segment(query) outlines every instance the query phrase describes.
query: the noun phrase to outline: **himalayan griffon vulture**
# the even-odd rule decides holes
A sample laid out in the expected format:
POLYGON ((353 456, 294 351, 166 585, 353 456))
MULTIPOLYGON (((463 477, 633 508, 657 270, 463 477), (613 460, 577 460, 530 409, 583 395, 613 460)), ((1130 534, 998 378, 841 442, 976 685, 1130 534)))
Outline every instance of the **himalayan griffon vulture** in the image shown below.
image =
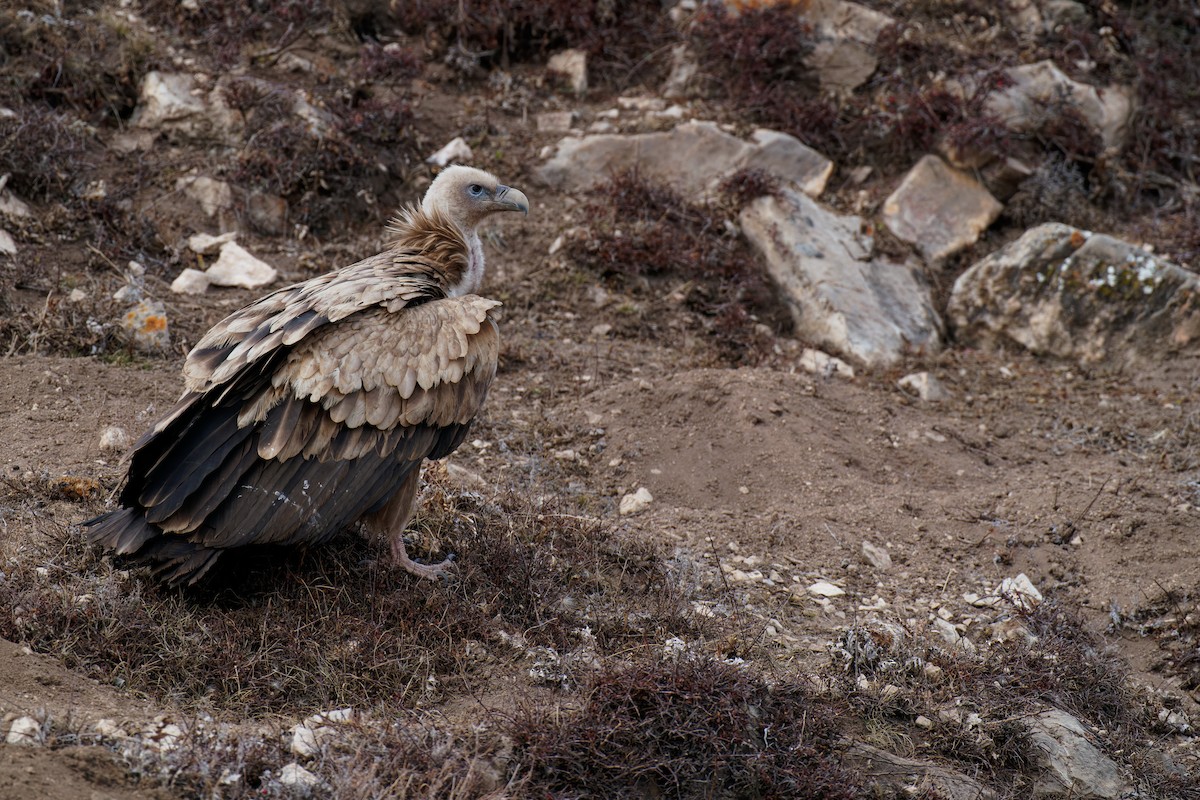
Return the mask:
POLYGON ((135 443, 118 508, 86 522, 89 540, 115 552, 154 563, 159 577, 171 583, 195 583, 228 551, 251 544, 308 545, 326 541, 358 520, 389 538, 397 565, 422 578, 439 578, 452 560, 433 565, 416 563, 406 553, 403 534, 412 513, 422 460, 443 458, 460 445, 481 408, 497 368, 498 336, 495 315, 499 302, 478 296, 485 263, 476 226, 497 211, 529 211, 526 196, 481 170, 454 165, 436 176, 419 207, 408 207, 394 223, 395 240, 388 250, 352 265, 269 294, 225 318, 204 335, 184 363, 185 392, 174 408, 135 443))

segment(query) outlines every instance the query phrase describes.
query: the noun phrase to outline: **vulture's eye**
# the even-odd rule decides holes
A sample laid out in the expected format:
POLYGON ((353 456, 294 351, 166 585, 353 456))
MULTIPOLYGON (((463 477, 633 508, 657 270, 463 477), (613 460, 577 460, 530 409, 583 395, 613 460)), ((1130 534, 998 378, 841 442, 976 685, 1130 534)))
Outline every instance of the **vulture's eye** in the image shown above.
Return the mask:
POLYGON ((473 197, 481 197, 484 193, 484 189, 481 185, 477 184, 471 184, 468 188, 469 194, 473 197))

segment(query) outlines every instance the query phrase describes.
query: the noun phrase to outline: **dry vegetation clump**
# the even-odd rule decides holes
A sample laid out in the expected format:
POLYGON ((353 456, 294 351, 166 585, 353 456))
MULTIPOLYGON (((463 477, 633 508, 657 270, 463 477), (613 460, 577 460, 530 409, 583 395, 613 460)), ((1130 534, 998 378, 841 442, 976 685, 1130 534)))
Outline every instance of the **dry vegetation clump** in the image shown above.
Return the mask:
POLYGON ((635 650, 670 635, 695 635, 695 622, 683 612, 683 595, 651 547, 619 536, 601 523, 513 493, 489 500, 436 487, 418 524, 425 536, 460 555, 460 579, 445 586, 418 582, 375 561, 382 547, 350 534, 307 554, 267 550, 228 554, 216 579, 186 593, 156 586, 143 571, 98 558, 72 528, 49 525, 15 553, 10 545, 0 589, 0 635, 61 656, 68 665, 98 679, 221 716, 302 715, 340 705, 408 708, 473 675, 481 665, 526 658, 529 648, 548 648, 564 657, 580 647, 596 653, 635 650))
POLYGON ((846 799, 864 796, 857 777, 841 768, 836 755, 838 732, 833 708, 813 698, 803 686, 788 680, 773 683, 749 669, 710 659, 684 657, 674 661, 651 659, 610 666, 595 675, 580 708, 528 711, 513 721, 514 759, 528 774, 528 789, 548 797, 668 797, 689 798, 733 797, 846 799))
POLYGON ((200 47, 213 56, 219 65, 228 66, 248 57, 263 61, 275 60, 287 47, 306 37, 313 35, 334 21, 334 14, 330 4, 322 0, 256 0, 250 4, 242 0, 208 0, 191 8, 172 0, 141 0, 140 10, 147 20, 190 39, 189 44, 200 47))
POLYGON ((589 79, 619 91, 634 82, 653 86, 665 76, 669 46, 681 38, 660 4, 628 0, 520 0, 516 2, 485 0, 463 4, 454 0, 392 0, 392 13, 402 30, 422 36, 448 63, 468 67, 508 67, 510 62, 544 61, 550 53, 566 48, 578 48, 588 53, 589 79))
POLYGON ((1126 667, 1097 636, 1087 631, 1077 615, 1049 600, 1032 609, 1016 607, 994 626, 999 636, 975 655, 927 641, 897 627, 854 626, 845 633, 833 653, 842 670, 841 691, 853 710, 850 718, 862 721, 865 738, 887 748, 902 740, 912 740, 919 750, 932 752, 983 773, 991 785, 1008 789, 1004 797, 1019 797, 1036 758, 1025 721, 1050 708, 1062 709, 1099 732, 1098 745, 1113 759, 1127 765, 1140 783, 1171 799, 1198 797, 1178 775, 1170 774, 1155 757, 1149 736, 1156 724, 1149 702, 1129 685, 1126 667), (913 722, 919 714, 934 721, 928 730, 920 730, 913 722))
MULTIPOLYGON (((716 202, 690 203, 668 187, 647 181, 636 170, 619 173, 595 190, 587 213, 594 221, 590 237, 570 242, 568 252, 574 261, 625 291, 644 295, 672 293, 683 296, 683 307, 690 311, 722 360, 729 364, 756 363, 764 355, 772 337, 758 325, 773 333, 787 332, 792 320, 760 263, 754 258, 734 224, 734 206, 716 202)), ((728 197, 756 191, 770 192, 772 186, 760 176, 739 173, 726 184, 728 197)), ((631 335, 662 335, 661 322, 645 314, 631 335)))

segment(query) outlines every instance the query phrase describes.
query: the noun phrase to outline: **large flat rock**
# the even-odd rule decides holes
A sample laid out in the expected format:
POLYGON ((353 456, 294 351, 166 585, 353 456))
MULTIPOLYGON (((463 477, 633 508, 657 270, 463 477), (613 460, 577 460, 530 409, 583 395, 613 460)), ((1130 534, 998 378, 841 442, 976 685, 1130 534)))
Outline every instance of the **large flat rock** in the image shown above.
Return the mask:
POLYGON ((785 190, 778 195, 759 198, 743 209, 740 220, 747 238, 763 255, 770 273, 781 288, 796 320, 798 336, 870 367, 894 364, 907 352, 917 350, 936 351, 941 345, 941 322, 920 269, 914 262, 897 263, 872 256, 872 238, 864 234, 861 217, 837 215, 800 192, 785 190))
POLYGON ((584 191, 610 178, 614 173, 636 168, 644 177, 665 183, 684 193, 701 195, 711 191, 721 180, 744 168, 762 169, 783 184, 792 184, 813 197, 820 194, 833 170, 831 161, 787 134, 763 129, 757 130, 748 141, 723 131, 713 122, 691 121, 679 125, 670 131, 640 134, 605 134, 564 138, 558 143, 556 152, 537 172, 542 183, 563 191, 584 191))
POLYGON ((952 168, 936 155, 925 155, 909 172, 898 187, 885 201, 882 216, 884 222, 899 239, 915 244, 927 261, 939 261, 973 244, 1004 208, 985 188, 968 173, 952 168))
POLYGON ((955 283, 946 313, 961 342, 980 347, 1017 345, 1036 353, 1078 360, 1085 364, 1106 362, 1121 366, 1151 354, 1158 356, 1169 350, 1195 350, 1200 343, 1200 276, 1145 252, 1142 248, 1107 235, 1091 233, 1058 223, 1049 223, 1029 230, 1019 239, 970 267, 955 283))

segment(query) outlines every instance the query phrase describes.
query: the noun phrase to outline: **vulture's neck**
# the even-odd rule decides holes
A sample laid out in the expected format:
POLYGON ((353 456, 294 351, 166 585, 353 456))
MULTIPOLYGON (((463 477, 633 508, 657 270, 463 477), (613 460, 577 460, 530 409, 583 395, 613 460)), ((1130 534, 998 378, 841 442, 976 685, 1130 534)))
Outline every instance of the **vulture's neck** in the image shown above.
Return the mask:
POLYGON ((449 296, 460 296, 477 292, 481 286, 485 268, 485 264, 481 241, 477 231, 473 229, 464 235, 464 239, 467 246, 467 268, 458 284, 449 288, 448 292, 449 296))

